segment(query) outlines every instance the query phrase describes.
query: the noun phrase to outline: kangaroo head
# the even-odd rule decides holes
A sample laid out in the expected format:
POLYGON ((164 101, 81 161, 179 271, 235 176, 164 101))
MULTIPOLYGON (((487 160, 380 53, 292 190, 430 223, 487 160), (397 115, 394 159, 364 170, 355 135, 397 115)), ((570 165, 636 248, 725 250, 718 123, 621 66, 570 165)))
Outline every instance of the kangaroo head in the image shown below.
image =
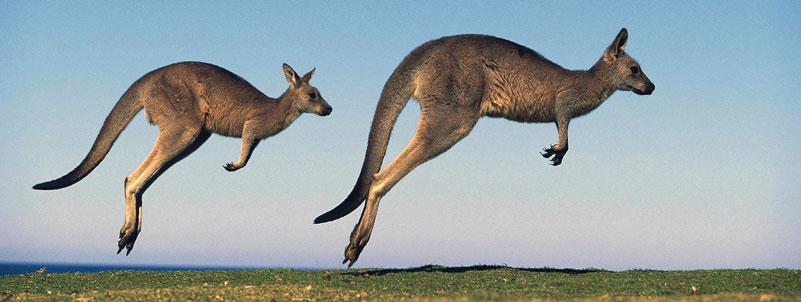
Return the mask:
POLYGON ((315 70, 313 69, 300 78, 295 71, 288 64, 284 63, 283 70, 287 81, 289 82, 290 86, 283 96, 289 97, 295 107, 302 112, 314 113, 320 116, 327 116, 332 112, 332 108, 323 98, 316 87, 312 86, 309 82, 315 70))
POLYGON ((604 81, 613 85, 616 90, 632 91, 640 95, 649 95, 654 91, 655 86, 645 74, 641 68, 639 63, 624 51, 627 45, 628 32, 624 27, 617 35, 611 45, 607 48, 602 57, 595 66, 596 71, 599 72, 604 81))

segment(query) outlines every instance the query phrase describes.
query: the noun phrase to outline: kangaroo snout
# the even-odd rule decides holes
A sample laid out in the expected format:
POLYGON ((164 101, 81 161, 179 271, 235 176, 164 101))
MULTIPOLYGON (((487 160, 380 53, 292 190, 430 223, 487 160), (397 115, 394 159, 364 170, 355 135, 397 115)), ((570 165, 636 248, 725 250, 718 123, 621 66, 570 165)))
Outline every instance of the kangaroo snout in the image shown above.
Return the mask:
POLYGON ((321 116, 327 116, 331 114, 332 110, 333 110, 331 106, 326 106, 318 112, 318 115, 321 116))
POLYGON ((634 92, 639 95, 651 95, 655 89, 655 84, 648 82, 643 89, 634 89, 634 92))

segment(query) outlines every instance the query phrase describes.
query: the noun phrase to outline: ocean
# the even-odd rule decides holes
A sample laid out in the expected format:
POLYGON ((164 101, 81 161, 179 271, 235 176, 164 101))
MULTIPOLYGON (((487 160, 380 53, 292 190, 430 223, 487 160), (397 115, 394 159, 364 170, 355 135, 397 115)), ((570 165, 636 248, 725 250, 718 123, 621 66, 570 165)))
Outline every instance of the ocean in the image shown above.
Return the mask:
POLYGON ((47 273, 91 272, 95 272, 119 270, 140 270, 157 271, 180 270, 226 270, 249 269, 264 269, 269 267, 245 267, 223 266, 188 266, 166 265, 136 265, 82 264, 60 263, 28 263, 6 262, 0 262, 0 276, 15 275, 37 272, 42 266, 47 273))

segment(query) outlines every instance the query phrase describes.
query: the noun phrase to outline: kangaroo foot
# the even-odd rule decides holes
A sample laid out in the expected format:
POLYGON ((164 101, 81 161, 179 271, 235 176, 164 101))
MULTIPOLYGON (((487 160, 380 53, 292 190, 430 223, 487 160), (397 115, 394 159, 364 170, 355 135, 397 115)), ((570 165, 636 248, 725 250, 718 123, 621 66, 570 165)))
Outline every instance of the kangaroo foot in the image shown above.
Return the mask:
POLYGON ((237 170, 241 168, 242 167, 231 162, 228 162, 223 166, 226 171, 232 172, 237 170))
POLYGON ((354 234, 345 250, 345 259, 343 260, 343 264, 348 262, 348 269, 358 260, 359 256, 363 249, 366 245, 369 240, 369 234, 366 235, 362 234, 354 234))
POLYGON ((539 153, 545 158, 551 158, 551 165, 556 166, 560 165, 565 154, 566 154, 567 150, 566 148, 562 149, 558 149, 554 146, 556 145, 552 145, 548 148, 543 148, 543 152, 539 153))
POLYGON ((120 233, 120 237, 118 243, 118 250, 117 255, 125 248, 127 249, 126 256, 130 254, 131 251, 138 236, 139 232, 136 226, 127 224, 122 227, 120 233))

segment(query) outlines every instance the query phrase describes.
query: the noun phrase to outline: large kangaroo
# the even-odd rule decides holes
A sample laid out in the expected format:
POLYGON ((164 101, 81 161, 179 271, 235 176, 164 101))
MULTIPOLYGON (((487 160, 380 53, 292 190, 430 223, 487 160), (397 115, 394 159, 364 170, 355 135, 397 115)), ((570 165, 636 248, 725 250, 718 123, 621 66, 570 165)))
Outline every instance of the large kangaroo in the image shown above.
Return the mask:
POLYGON ((159 133, 154 146, 141 165, 125 179, 124 190, 126 203, 124 224, 121 230, 118 245, 118 254, 126 247, 129 254, 140 231, 142 222, 141 196, 157 177, 171 166, 193 152, 209 138, 212 133, 243 138, 238 161, 222 166, 229 171, 235 171, 245 166, 259 141, 279 133, 305 112, 326 116, 332 111, 317 89, 309 84, 314 68, 300 78, 288 64, 283 64, 284 75, 291 86, 277 99, 268 97, 236 74, 215 65, 197 62, 180 62, 151 71, 132 84, 122 96, 107 117, 90 151, 77 167, 60 178, 33 186, 38 190, 51 190, 67 187, 83 179, 101 162, 119 135, 138 112, 144 108, 147 120, 159 127, 159 133))
POLYGON ((353 211, 366 199, 366 204, 360 219, 351 234, 343 263, 350 261, 349 267, 355 262, 370 238, 380 199, 402 178, 419 165, 443 153, 468 134, 481 116, 500 117, 520 122, 556 122, 559 141, 543 150, 542 156, 549 158, 554 166, 559 165, 568 149, 568 125, 571 119, 589 113, 617 90, 632 91, 641 95, 651 94, 655 87, 642 71, 639 64, 625 52, 628 32, 623 28, 599 60, 587 71, 574 71, 565 69, 530 49, 507 40, 485 35, 462 35, 446 37, 425 43, 412 51, 398 66, 385 84, 373 119, 363 166, 353 190, 341 204, 315 219, 316 224, 338 219, 353 211), (389 166, 380 170, 394 123, 411 96, 421 105, 421 114, 416 132, 409 143, 389 166))

